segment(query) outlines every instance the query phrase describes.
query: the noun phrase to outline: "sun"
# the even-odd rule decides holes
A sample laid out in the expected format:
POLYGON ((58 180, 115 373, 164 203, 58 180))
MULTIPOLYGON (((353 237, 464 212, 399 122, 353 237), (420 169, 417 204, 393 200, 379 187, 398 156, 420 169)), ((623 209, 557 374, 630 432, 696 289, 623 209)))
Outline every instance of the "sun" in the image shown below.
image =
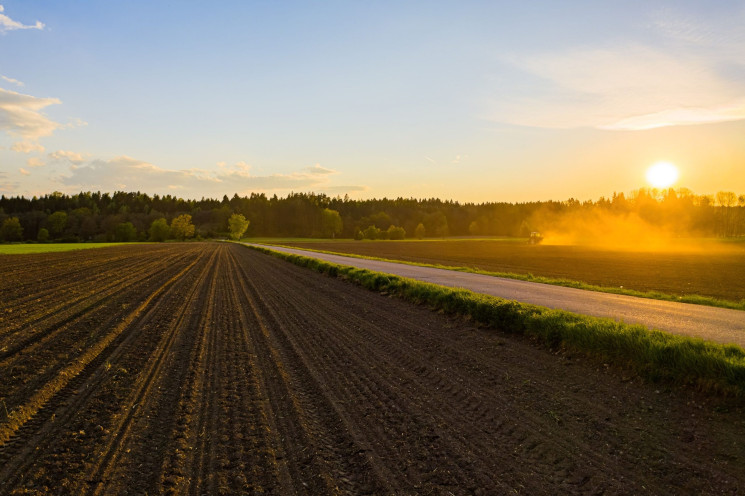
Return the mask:
POLYGON ((647 181, 655 188, 667 188, 673 185, 677 181, 679 174, 677 167, 673 164, 669 162, 658 162, 647 168, 646 177, 647 181))

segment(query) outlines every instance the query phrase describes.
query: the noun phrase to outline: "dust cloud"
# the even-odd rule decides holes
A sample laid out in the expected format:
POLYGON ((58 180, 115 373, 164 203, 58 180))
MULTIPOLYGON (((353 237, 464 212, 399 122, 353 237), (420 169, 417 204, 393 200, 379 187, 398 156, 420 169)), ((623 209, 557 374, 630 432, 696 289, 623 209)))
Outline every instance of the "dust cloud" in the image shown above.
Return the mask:
POLYGON ((720 251, 730 251, 736 247, 722 245, 715 241, 701 238, 698 232, 684 232, 677 228, 663 224, 654 224, 641 218, 636 212, 614 212, 598 209, 583 209, 562 212, 553 212, 545 210, 536 212, 531 219, 530 224, 540 231, 544 238, 543 245, 572 245, 587 246, 610 250, 637 251, 705 252, 720 251))

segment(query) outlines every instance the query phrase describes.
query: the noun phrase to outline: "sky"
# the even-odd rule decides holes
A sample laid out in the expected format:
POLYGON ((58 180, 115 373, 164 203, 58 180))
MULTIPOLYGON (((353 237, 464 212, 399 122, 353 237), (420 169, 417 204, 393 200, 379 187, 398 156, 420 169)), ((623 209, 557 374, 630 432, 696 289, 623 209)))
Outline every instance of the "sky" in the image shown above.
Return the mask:
POLYGON ((355 198, 432 197, 468 202, 592 199, 646 187, 645 171, 657 161, 673 162, 681 172, 677 186, 705 195, 723 191, 745 192, 745 1, 638 1, 390 1, 178 1, 0 0, 0 195, 28 197, 58 191, 134 191, 191 198, 311 192, 355 198))

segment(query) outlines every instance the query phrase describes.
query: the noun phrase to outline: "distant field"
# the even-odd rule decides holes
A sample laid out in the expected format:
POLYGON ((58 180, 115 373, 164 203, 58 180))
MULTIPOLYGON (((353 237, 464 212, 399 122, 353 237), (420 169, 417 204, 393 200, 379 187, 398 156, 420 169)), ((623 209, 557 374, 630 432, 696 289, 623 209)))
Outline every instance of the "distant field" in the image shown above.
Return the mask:
POLYGON ((642 291, 656 291, 677 296, 698 295, 737 302, 745 299, 745 246, 741 243, 720 243, 708 241, 705 245, 708 249, 661 252, 640 252, 618 251, 582 246, 531 245, 504 240, 449 239, 445 240, 403 241, 301 241, 277 240, 273 242, 296 247, 436 265, 463 267, 485 271, 537 276, 578 281, 598 286, 611 287, 642 291))
POLYGON ((11 255, 22 254, 49 253, 50 252, 62 252, 85 249, 100 248, 119 245, 123 243, 52 243, 50 244, 12 244, 4 245, 0 244, 0 255, 7 254, 11 255))

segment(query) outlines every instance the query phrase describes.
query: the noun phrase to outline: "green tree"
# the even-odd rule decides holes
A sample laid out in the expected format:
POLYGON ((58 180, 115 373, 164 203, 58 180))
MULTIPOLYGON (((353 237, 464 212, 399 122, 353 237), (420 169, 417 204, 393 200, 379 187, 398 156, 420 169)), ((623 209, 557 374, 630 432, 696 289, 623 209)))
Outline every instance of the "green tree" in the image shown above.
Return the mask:
POLYGON ((49 231, 45 228, 41 228, 38 232, 37 237, 37 241, 43 243, 48 241, 49 239, 49 231))
POLYGON ((446 237, 449 232, 447 219, 445 215, 442 211, 436 211, 425 216, 424 223, 428 232, 435 236, 446 237))
POLYGON ((393 240, 404 240, 406 233, 405 228, 392 225, 387 229, 388 239, 393 240))
POLYGON ((371 225, 363 231, 363 235, 364 239, 375 240, 375 239, 379 239, 382 231, 380 229, 373 225, 371 225))
POLYGON ((23 229, 18 218, 19 217, 9 217, 4 220, 0 229, 0 240, 5 241, 21 241, 23 233, 23 229))
POLYGON ((235 240, 239 240, 243 235, 247 229, 250 223, 250 221, 245 218, 244 215, 235 213, 230 216, 228 220, 228 224, 230 233, 230 237, 235 240))
POLYGON ((322 228, 324 237, 328 237, 335 238, 335 236, 342 232, 343 226, 342 219, 338 211, 326 208, 322 212, 322 228))
POLYGON ((128 242, 135 241, 137 236, 137 232, 135 226, 130 222, 125 222, 117 224, 115 228, 115 240, 118 242, 128 242))
POLYGON ((193 237, 195 230, 191 215, 183 214, 171 220, 171 232, 172 236, 183 241, 187 238, 193 237))
POLYGON ((49 215, 47 219, 47 224, 51 233, 55 236, 61 235, 67 225, 67 221, 68 217, 66 212, 62 211, 57 211, 49 215))
POLYGON ((426 231, 424 226, 423 223, 419 223, 416 227, 414 233, 416 238, 422 240, 425 236, 426 231))
POLYGON ((152 222, 150 227, 148 231, 150 241, 158 242, 162 242, 168 239, 171 230, 165 218, 158 218, 152 222))

